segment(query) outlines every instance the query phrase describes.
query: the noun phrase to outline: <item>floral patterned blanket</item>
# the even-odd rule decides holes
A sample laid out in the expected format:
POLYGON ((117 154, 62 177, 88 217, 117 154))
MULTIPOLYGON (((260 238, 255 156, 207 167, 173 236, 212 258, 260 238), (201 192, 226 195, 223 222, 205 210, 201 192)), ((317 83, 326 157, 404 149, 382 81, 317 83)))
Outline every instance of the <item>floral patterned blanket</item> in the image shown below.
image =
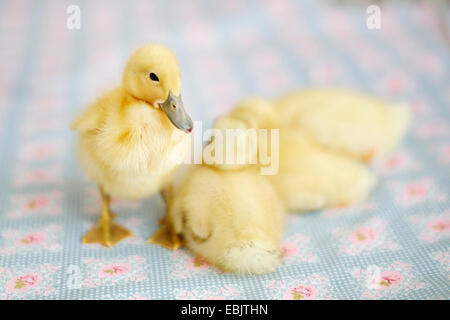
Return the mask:
POLYGON ((367 6, 338 6, 332 1, 188 1, 76 1, 81 17, 80 26, 68 23, 70 1, 42 1, 0 0, 0 244, 0 299, 402 299, 450 299, 450 134, 449 119, 450 91, 449 38, 443 33, 449 12, 433 9, 432 2, 383 4, 380 29, 367 28, 367 6), (367 202, 360 206, 289 215, 282 244, 283 264, 275 273, 259 276, 236 276, 219 272, 185 250, 172 252, 146 243, 145 239, 157 229, 158 219, 164 214, 164 204, 158 196, 139 202, 114 201, 113 206, 121 222, 136 234, 110 249, 80 243, 81 237, 96 220, 100 204, 95 185, 84 177, 77 163, 75 149, 75 134, 69 130, 71 120, 90 101, 120 81, 121 69, 132 47, 149 41, 166 43, 177 53, 182 70, 183 99, 194 120, 203 120, 203 129, 210 127, 214 118, 229 111, 239 99, 252 94, 273 97, 293 89, 316 86, 335 86, 359 89, 387 99, 410 102, 415 115, 411 130, 400 148, 386 160, 373 166, 381 181, 367 202))

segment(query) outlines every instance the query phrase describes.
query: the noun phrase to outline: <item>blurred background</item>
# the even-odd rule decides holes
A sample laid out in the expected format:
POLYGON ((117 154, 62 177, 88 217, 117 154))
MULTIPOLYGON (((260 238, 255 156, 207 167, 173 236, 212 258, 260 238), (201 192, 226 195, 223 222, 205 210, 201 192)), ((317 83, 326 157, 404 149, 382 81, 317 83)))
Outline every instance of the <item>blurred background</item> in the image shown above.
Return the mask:
MULTIPOLYGON (((204 278, 173 282, 179 278, 171 271, 179 261, 160 248, 143 245, 144 240, 156 229, 158 216, 163 214, 163 204, 158 198, 138 203, 116 203, 119 211, 128 211, 127 223, 139 237, 109 250, 81 247, 80 237, 96 218, 98 203, 95 186, 84 178, 76 162, 74 133, 69 130, 71 121, 89 102, 120 82, 122 69, 129 54, 135 47, 148 42, 164 43, 175 51, 181 67, 183 102, 194 120, 203 120, 204 129, 210 127, 214 118, 231 110, 239 100, 251 94, 271 98, 291 90, 319 86, 352 88, 362 90, 384 99, 410 102, 415 115, 413 128, 397 158, 379 166, 385 174, 394 167, 400 170, 392 189, 390 184, 381 184, 372 198, 377 205, 363 209, 372 214, 386 213, 385 220, 392 221, 392 234, 400 234, 413 228, 400 217, 420 210, 448 217, 450 145, 449 119, 450 115, 449 1, 345 1, 291 0, 161 1, 60 0, 48 1, 0 0, 0 259, 0 267, 10 268, 10 274, 27 271, 30 266, 54 265, 56 269, 47 269, 50 297, 119 297, 114 291, 89 289, 82 295, 57 284, 66 279, 65 268, 73 264, 82 264, 89 256, 109 260, 130 255, 153 256, 147 262, 151 270, 145 273, 145 285, 126 284, 120 298, 134 295, 156 298, 175 298, 174 291, 199 286, 221 286, 225 283, 235 283, 239 290, 247 293, 240 298, 265 298, 262 279, 248 282, 211 273, 204 278), (415 184, 440 191, 420 208, 406 208, 393 212, 389 195, 415 184), (31 250, 16 245, 17 238, 40 230, 47 230, 47 238, 31 250), (381 8, 380 29, 367 28, 368 8, 373 3, 381 8), (81 28, 69 29, 67 23, 74 11, 67 11, 72 4, 79 8, 81 28)), ((292 218, 286 236, 312 229, 312 241, 320 252, 335 242, 328 232, 337 226, 350 226, 361 221, 355 216, 320 223, 321 229, 317 229, 318 219, 337 216, 326 213, 292 218)), ((428 264, 416 275, 430 274, 435 277, 427 289, 413 297, 448 297, 449 252, 441 248, 416 249, 422 255, 411 257, 412 261, 419 261, 430 253, 442 252, 443 266, 428 264)), ((343 276, 348 288, 343 291, 333 284, 330 296, 353 298, 358 296, 345 269, 351 262, 339 260, 334 252, 323 251, 321 256, 328 256, 334 267, 323 265, 316 270, 334 270, 343 276)), ((36 292, 12 293, 2 288, 10 277, 0 276, 0 297, 35 297, 36 292)), ((270 277, 279 279, 306 271, 304 266, 292 264, 270 277)), ((328 274, 332 284, 342 280, 341 275, 328 274)), ((403 239, 405 247, 414 242, 407 234, 403 239)), ((388 261, 403 258, 389 255, 388 261)), ((449 247, 447 230, 444 247, 449 247)))
MULTIPOLYGON (((182 69, 183 96, 195 119, 209 120, 218 114, 226 113, 238 99, 253 94, 272 97, 293 89, 315 86, 341 86, 358 88, 387 98, 404 99, 414 102, 430 98, 432 102, 448 103, 448 10, 445 1, 381 1, 373 2, 381 7, 381 29, 370 29, 366 26, 368 1, 241 1, 237 0, 217 1, 42 1, 9 1, 1 0, 1 66, 0 84, 2 99, 2 114, 12 104, 23 113, 28 104, 54 105, 63 114, 66 125, 73 114, 106 90, 119 83, 123 66, 132 49, 145 42, 159 42, 167 45, 175 51, 182 69), (79 7, 81 20, 80 29, 68 29, 66 25, 70 15, 66 11, 71 4, 79 7), (442 85, 439 95, 432 91, 442 85)), ((39 117, 51 115, 40 109, 39 117)))

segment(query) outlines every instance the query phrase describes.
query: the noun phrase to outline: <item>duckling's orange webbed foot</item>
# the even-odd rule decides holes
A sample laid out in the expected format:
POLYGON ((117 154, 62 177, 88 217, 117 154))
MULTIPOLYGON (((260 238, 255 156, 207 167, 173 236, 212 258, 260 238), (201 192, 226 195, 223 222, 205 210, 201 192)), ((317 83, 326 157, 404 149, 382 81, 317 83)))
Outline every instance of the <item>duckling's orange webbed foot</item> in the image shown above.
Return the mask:
POLYGON ((106 226, 100 221, 91 229, 85 234, 82 240, 83 244, 99 243, 106 247, 111 247, 126 238, 133 235, 129 230, 117 223, 110 221, 106 226), (106 232, 105 229, 110 229, 106 232))
POLYGON ((182 238, 171 229, 167 222, 167 218, 163 218, 159 221, 160 229, 155 232, 146 242, 159 245, 170 250, 176 250, 183 247, 184 245, 182 238))
POLYGON ((120 241, 128 237, 133 235, 129 230, 119 224, 115 223, 114 220, 117 215, 110 210, 110 198, 100 187, 100 191, 102 203, 101 217, 97 224, 85 234, 81 242, 85 244, 95 243, 99 243, 106 247, 110 247, 115 245, 120 241))

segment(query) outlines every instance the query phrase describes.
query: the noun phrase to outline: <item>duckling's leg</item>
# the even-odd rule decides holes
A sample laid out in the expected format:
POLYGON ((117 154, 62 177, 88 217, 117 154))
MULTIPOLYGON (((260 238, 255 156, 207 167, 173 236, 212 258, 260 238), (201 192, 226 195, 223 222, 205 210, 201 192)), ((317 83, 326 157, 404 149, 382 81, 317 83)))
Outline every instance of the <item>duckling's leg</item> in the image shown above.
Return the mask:
MULTIPOLYGON (((147 242, 159 245, 170 250, 176 250, 184 246, 183 242, 181 238, 175 231, 167 216, 162 218, 159 222, 160 228, 149 238, 147 242)), ((171 201, 173 193, 172 185, 165 188, 161 191, 161 195, 166 204, 166 212, 169 212, 169 208, 171 201)))
POLYGON ((114 245, 123 239, 133 234, 130 231, 120 225, 115 223, 114 220, 116 215, 110 210, 110 197, 103 192, 102 188, 100 188, 102 203, 101 216, 97 224, 89 231, 85 235, 81 241, 86 244, 91 243, 99 243, 106 247, 110 247, 114 245))

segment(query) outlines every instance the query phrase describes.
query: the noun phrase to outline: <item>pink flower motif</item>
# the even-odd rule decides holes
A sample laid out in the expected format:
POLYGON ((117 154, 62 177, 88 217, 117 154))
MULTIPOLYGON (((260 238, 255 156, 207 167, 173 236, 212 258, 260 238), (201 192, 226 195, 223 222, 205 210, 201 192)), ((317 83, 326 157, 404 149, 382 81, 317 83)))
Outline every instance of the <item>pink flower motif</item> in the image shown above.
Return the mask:
POLYGON ((201 270, 208 269, 210 266, 205 260, 197 256, 190 259, 186 262, 185 267, 189 270, 201 270))
POLYGON ((382 173, 388 173, 398 171, 412 171, 417 170, 419 166, 417 162, 412 158, 409 153, 403 152, 399 152, 394 154, 389 157, 382 162, 379 167, 379 171, 382 173))
POLYGON ((433 196, 436 200, 440 200, 443 195, 434 190, 435 186, 434 181, 430 178, 424 178, 419 180, 402 184, 395 184, 397 183, 390 184, 398 191, 397 199, 398 203, 405 206, 413 205, 417 203, 421 202, 433 196))
POLYGON ((317 294, 317 289, 312 286, 308 285, 300 284, 301 285, 294 286, 289 288, 285 293, 283 297, 283 299, 288 300, 311 300, 315 298, 317 294))
POLYGON ((399 166, 401 166, 404 161, 404 157, 401 155, 395 154, 387 159, 385 162, 385 167, 391 169, 391 168, 395 168, 399 166))
POLYGON ((113 263, 115 264, 108 265, 101 268, 100 269, 98 273, 99 277, 103 278, 110 277, 118 276, 129 272, 132 270, 132 266, 128 264, 124 263, 113 263))
POLYGON ((383 290, 390 289, 397 286, 401 283, 403 279, 403 275, 396 271, 384 271, 379 277, 375 277, 372 281, 374 285, 378 288, 383 289, 383 290))
POLYGON ((450 230, 450 220, 448 219, 439 218, 430 222, 427 226, 431 231, 436 232, 449 232, 450 230))
POLYGON ((16 246, 25 246, 34 245, 42 242, 46 240, 47 238, 47 233, 42 231, 38 231, 31 233, 21 238, 16 242, 16 246))
POLYGON ((18 194, 12 195, 11 200, 11 210, 5 214, 10 218, 14 218, 14 219, 26 216, 31 216, 39 214, 52 215, 59 215, 62 210, 59 202, 61 198, 62 194, 60 191, 49 191, 45 193, 22 194, 18 194))
POLYGON ((42 275, 39 273, 30 273, 28 274, 22 275, 16 278, 11 280, 6 284, 7 292, 21 292, 26 291, 30 289, 35 286, 42 281, 42 275))
POLYGON ((378 237, 378 232, 374 229, 370 227, 361 227, 350 234, 349 238, 352 243, 356 244, 367 245, 374 242, 378 237))
POLYGON ((385 92, 393 94, 397 93, 401 93, 406 89, 408 85, 407 78, 404 74, 398 73, 390 76, 384 81, 383 86, 385 92))
POLYGON ((285 243, 280 246, 280 247, 282 258, 285 259, 289 258, 296 255, 299 250, 299 247, 294 243, 285 243))
POLYGON ((47 207, 50 201, 48 197, 46 196, 36 196, 24 204, 23 209, 25 211, 39 211, 39 210, 44 208, 47 207))
POLYGON ((425 198, 428 193, 428 189, 425 185, 421 184, 409 184, 404 190, 405 196, 413 198, 420 199, 425 198))

